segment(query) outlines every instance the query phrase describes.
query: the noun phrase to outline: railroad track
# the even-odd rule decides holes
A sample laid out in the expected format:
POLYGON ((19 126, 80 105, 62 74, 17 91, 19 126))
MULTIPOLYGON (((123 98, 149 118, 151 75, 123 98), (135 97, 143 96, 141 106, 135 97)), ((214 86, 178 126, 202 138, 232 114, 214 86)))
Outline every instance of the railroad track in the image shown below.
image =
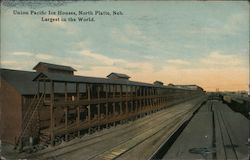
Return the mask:
POLYGON ((245 126, 247 126, 249 122, 245 117, 238 113, 234 112, 227 106, 220 101, 216 100, 209 100, 197 113, 191 121, 176 140, 169 148, 166 145, 161 147, 161 153, 158 149, 158 155, 150 158, 151 159, 183 159, 184 157, 188 159, 231 159, 236 159, 234 160, 243 159, 248 159, 248 145, 247 141, 248 135, 248 131, 245 126), (206 125, 205 129, 202 125, 206 125))
MULTIPOLYGON (((105 147, 105 150, 98 152, 89 157, 83 157, 86 159, 114 159, 125 153, 135 147, 149 138, 153 136, 159 132, 164 128, 171 126, 171 125, 168 125, 164 124, 164 121, 166 122, 167 120, 168 124, 173 124, 175 127, 176 125, 176 117, 183 119, 183 115, 184 117, 188 112, 186 111, 181 111, 183 112, 176 113, 167 119, 168 120, 164 119, 163 121, 155 123, 158 124, 163 124, 149 129, 143 130, 142 130, 137 134, 132 137, 130 137, 113 146, 105 147), (173 122, 173 123, 170 122, 174 121, 173 122), (147 138, 142 138, 145 137, 147 138)), ((187 110, 190 112, 193 112, 192 107, 187 110)), ((74 157, 77 158, 77 157, 78 156, 74 157)), ((72 156, 68 157, 69 158, 72 156)))
MULTIPOLYGON (((154 117, 148 117, 145 121, 143 117, 140 124, 134 127, 130 125, 126 126, 122 128, 124 130, 115 130, 116 132, 111 131, 107 133, 95 136, 88 139, 84 139, 75 143, 65 146, 57 148, 57 149, 33 155, 28 158, 32 158, 41 159, 56 158, 63 159, 63 157, 67 156, 92 146, 93 145, 97 144, 103 141, 103 139, 99 139, 103 137, 106 139, 110 138, 114 138, 114 133, 116 133, 115 137, 119 137, 127 133, 128 134, 132 131, 136 132, 137 134, 130 137, 126 138, 115 146, 108 147, 106 151, 99 152, 88 158, 89 159, 91 159, 100 158, 101 154, 107 153, 108 152, 118 147, 126 144, 126 142, 131 141, 135 141, 129 145, 131 146, 135 146, 129 149, 131 149, 141 142, 143 142, 143 139, 137 138, 141 135, 143 135, 149 138, 153 133, 152 128, 142 130, 141 128, 145 127, 145 125, 149 125, 148 124, 153 121, 158 123, 156 124, 160 124, 167 120, 167 121, 172 122, 174 118, 172 117, 178 117, 180 118, 184 116, 187 112, 187 110, 184 111, 178 112, 179 107, 174 107, 176 108, 169 108, 169 112, 157 112, 154 117), (167 119, 161 118, 165 116, 169 116, 169 118, 167 119), (127 131, 126 128, 131 128, 127 131), (59 150, 63 149, 63 151, 59 150)), ((159 127, 166 127, 168 126, 160 125, 153 128, 159 128, 158 129, 154 129, 154 133, 157 130, 157 134, 160 130, 159 127)), ((124 153, 128 151, 128 149, 122 149, 118 152, 120 153, 124 153)), ((192 112, 193 105, 188 110, 190 112, 192 112)), ((183 110, 183 105, 182 108, 183 110)), ((119 155, 121 154, 116 154, 119 155)))
MULTIPOLYGON (((36 153, 26 158, 38 158, 43 155, 52 153, 53 155, 56 153, 53 153, 61 149, 67 149, 71 150, 72 148, 70 147, 72 147, 83 142, 84 140, 84 143, 94 140, 101 137, 105 137, 106 136, 115 133, 112 130, 108 132, 100 135, 97 135, 87 139, 80 140, 77 142, 70 144, 66 146, 59 147, 55 149, 47 151, 43 151, 39 153, 36 153)), ((153 120, 151 119, 156 119, 153 117, 144 117, 148 119, 144 120, 144 118, 143 118, 137 121, 143 121, 140 124, 135 127, 131 127, 131 123, 130 125, 122 126, 122 129, 126 130, 126 128, 132 128, 128 131, 138 128, 143 127, 149 122, 153 120)), ((155 113, 157 116, 158 117, 164 116, 171 113, 175 112, 175 109, 171 108, 170 107, 168 112, 159 112, 155 113)), ((98 141, 88 144, 91 145, 99 142, 98 141)), ((119 130, 114 130, 117 132, 119 132, 119 130)), ((81 149, 80 147, 79 149, 81 149)))
MULTIPOLYGON (((62 157, 66 155, 68 155, 81 150, 83 149, 99 143, 103 141, 102 139, 100 140, 95 137, 96 138, 94 138, 90 140, 95 140, 88 143, 84 142, 84 144, 75 148, 67 147, 68 148, 67 152, 64 152, 60 154, 56 155, 55 154, 54 152, 50 152, 54 155, 51 156, 54 158, 58 158, 62 157)), ((116 137, 120 137, 125 134, 128 133, 130 133, 132 131, 137 132, 135 131, 140 131, 142 132, 147 130, 141 130, 141 128, 142 128, 150 122, 148 121, 152 121, 152 120, 151 118, 151 120, 149 120, 142 124, 140 124, 140 126, 135 127, 131 128, 128 130, 124 130, 117 134, 119 135, 115 135, 115 136, 116 137)), ((111 136, 107 138, 114 138, 114 136, 114 135, 111 135, 115 133, 113 132, 105 135, 109 135, 111 136)), ((168 115, 170 114, 174 112, 174 111, 161 115, 164 116, 168 115)), ((153 119, 153 120, 156 120, 155 121, 161 118, 157 118, 157 119, 153 119)), ((104 137, 104 135, 102 136, 98 136, 100 137, 104 137)), ((125 141, 129 140, 127 139, 123 140, 125 141)), ((161 122, 165 121, 163 120, 161 121, 159 122, 161 122)), ((65 147, 64 149, 66 149, 65 147)))
POLYGON ((106 160, 115 159, 119 157, 123 154, 131 150, 148 139, 154 136, 158 133, 163 130, 170 129, 176 126, 176 123, 181 122, 179 121, 183 120, 183 115, 187 114, 185 113, 187 112, 183 112, 176 115, 174 116, 178 117, 174 120, 170 120, 168 124, 163 124, 152 129, 149 129, 144 132, 139 134, 134 137, 123 142, 117 145, 109 150, 105 151, 90 158, 87 160, 94 159, 102 159, 106 160))
MULTIPOLYGON (((128 136, 122 139, 118 144, 113 143, 113 145, 109 146, 110 145, 103 147, 101 148, 105 148, 104 152, 103 149, 99 150, 100 149, 96 149, 93 154, 87 157, 88 156, 83 157, 86 159, 91 159, 103 153, 108 150, 114 148, 112 147, 118 146, 128 141, 129 141, 135 137, 141 134, 150 130, 152 130, 152 128, 143 129, 143 130, 140 128, 138 128, 132 132, 130 131, 132 130, 126 131, 120 134, 115 136, 115 137, 113 137, 114 140, 115 138, 116 137, 118 138, 119 136, 121 140, 121 136, 125 135, 129 135, 128 136)), ((58 156, 57 158, 60 158, 67 156, 68 154, 70 158, 72 155, 73 154, 77 155, 77 153, 75 153, 79 150, 80 151, 85 148, 91 146, 84 146, 80 148, 75 149, 77 150, 73 150, 70 152, 64 153, 58 156)), ((166 120, 160 120, 162 121, 159 121, 157 122, 162 123, 166 120)), ((166 119, 168 120, 172 118, 171 116, 169 119, 166 119)), ((102 142, 100 141, 99 140, 96 144, 99 142, 102 142)), ((154 120, 156 120, 155 118, 154 120)), ((108 144, 108 141, 107 142, 108 144)))
MULTIPOLYGON (((169 120, 164 125, 164 123, 156 127, 156 130, 152 131, 152 130, 142 133, 142 134, 130 139, 130 140, 123 143, 112 148, 111 149, 100 154, 92 157, 91 160, 96 159, 103 159, 105 160, 116 159, 128 152, 131 151, 139 146, 140 144, 149 142, 156 137, 164 137, 164 136, 168 138, 172 136, 179 127, 192 117, 192 114, 200 107, 201 103, 197 103, 195 107, 191 108, 188 110, 181 112, 174 116, 173 115, 174 118, 169 120), (152 138, 151 140, 149 139, 152 138)), ((124 157, 120 159, 128 159, 126 158, 128 157, 124 158, 124 157)))
POLYGON ((226 122, 226 121, 221 112, 222 111, 218 111, 216 112, 217 118, 217 122, 219 126, 221 139, 222 139, 224 154, 224 155, 227 160, 229 156, 231 158, 229 158, 230 160, 233 156, 235 160, 238 160, 238 155, 237 157, 236 149, 234 149, 238 146, 233 143, 229 128, 227 127, 229 126, 226 122))

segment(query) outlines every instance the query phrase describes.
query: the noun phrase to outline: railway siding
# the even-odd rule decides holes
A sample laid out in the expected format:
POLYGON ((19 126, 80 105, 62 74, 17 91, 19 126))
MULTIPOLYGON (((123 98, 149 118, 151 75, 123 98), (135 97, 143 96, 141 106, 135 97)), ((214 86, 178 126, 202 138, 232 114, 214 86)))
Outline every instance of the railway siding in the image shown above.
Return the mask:
POLYGON ((247 142, 249 133, 248 129, 249 121, 242 115, 238 113, 231 110, 228 106, 224 104, 219 100, 209 100, 200 110, 194 117, 183 131, 178 138, 165 155, 162 159, 247 159, 248 155, 248 142, 247 142))

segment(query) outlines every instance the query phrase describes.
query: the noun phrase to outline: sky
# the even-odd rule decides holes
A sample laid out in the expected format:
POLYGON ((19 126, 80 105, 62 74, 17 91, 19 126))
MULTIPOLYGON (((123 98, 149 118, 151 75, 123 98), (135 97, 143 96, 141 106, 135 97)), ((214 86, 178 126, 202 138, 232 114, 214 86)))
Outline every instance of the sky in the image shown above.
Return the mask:
POLYGON ((245 1, 238 2, 214 1, 205 2, 197 1, 168 2, 162 1, 155 2, 149 1, 124 1, 120 2, 114 1, 97 1, 95 2, 69 2, 63 5, 56 5, 48 6, 37 2, 32 5, 1 5, 1 67, 6 68, 31 71, 33 67, 40 61, 71 66, 77 70, 75 74, 84 76, 105 77, 111 72, 125 73, 130 76, 131 80, 151 83, 158 79, 166 84, 196 84, 208 91, 213 91, 217 88, 222 91, 229 91, 248 90, 249 76, 249 3, 245 1), (94 17, 95 22, 43 22, 40 18, 67 18, 72 17, 77 18, 77 16, 47 15, 13 15, 14 10, 27 12, 33 11, 76 11, 105 11, 110 12, 111 16, 102 16, 98 15, 78 17, 94 17), (116 16, 112 15, 113 11, 121 11, 124 15, 116 16))

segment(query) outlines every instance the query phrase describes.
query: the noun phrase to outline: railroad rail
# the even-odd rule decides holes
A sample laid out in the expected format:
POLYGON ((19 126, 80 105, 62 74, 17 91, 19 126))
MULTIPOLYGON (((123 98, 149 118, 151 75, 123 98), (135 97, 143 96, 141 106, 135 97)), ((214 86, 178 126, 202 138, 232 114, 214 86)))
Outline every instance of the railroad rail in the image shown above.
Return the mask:
POLYGON ((163 145, 158 149, 155 155, 150 158, 153 159, 183 159, 184 157, 188 159, 229 159, 248 159, 248 141, 249 131, 247 126, 249 125, 249 120, 245 117, 239 113, 232 111, 227 105, 223 104, 221 100, 215 99, 211 99, 205 104, 201 108, 182 132, 178 137, 171 147, 167 148, 163 145), (164 153, 159 153, 164 151, 164 153), (192 142, 190 141, 192 138, 192 142))
POLYGON ((177 105, 158 112, 140 119, 136 121, 130 123, 126 125, 120 125, 113 129, 107 130, 109 132, 102 134, 98 135, 94 135, 91 137, 80 139, 76 143, 72 143, 68 145, 64 145, 56 147, 49 151, 43 151, 39 153, 33 155, 29 158, 36 158, 45 159, 49 158, 60 159, 66 159, 70 158, 76 159, 84 155, 84 159, 113 159, 119 157, 125 153, 130 151, 149 139, 163 132, 167 131, 172 133, 183 123, 190 117, 204 99, 200 98, 192 101, 197 105, 186 103, 177 105))

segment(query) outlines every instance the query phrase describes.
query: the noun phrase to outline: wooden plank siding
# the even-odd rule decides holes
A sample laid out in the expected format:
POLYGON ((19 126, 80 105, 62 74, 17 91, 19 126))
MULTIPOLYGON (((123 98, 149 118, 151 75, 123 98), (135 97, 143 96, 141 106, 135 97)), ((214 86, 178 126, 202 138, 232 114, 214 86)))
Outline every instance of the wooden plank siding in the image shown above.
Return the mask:
POLYGON ((64 140, 69 140, 72 133, 77 136, 81 135, 83 130, 90 133, 94 130, 98 130, 105 126, 108 127, 118 123, 122 123, 130 119, 136 119, 171 105, 177 103, 196 97, 202 94, 203 90, 180 89, 169 86, 159 86, 147 83, 124 80, 116 80, 105 78, 77 76, 64 74, 46 73, 39 73, 23 71, 5 70, 1 70, 5 72, 2 80, 1 78, 1 114, 1 125, 0 132, 2 141, 8 143, 15 144, 16 140, 21 144, 23 138, 29 143, 29 138, 39 142, 43 136, 48 136, 52 145, 58 136, 64 137, 64 140), (39 133, 47 133, 44 135, 39 133))
MULTIPOLYGON (((102 125, 116 124, 116 122, 133 118, 137 118, 164 108, 169 105, 199 96, 202 92, 195 90, 172 90, 156 87, 147 87, 131 85, 117 84, 86 83, 72 82, 58 82, 50 81, 50 91, 46 91, 46 86, 43 92, 50 93, 49 97, 52 97, 48 100, 44 101, 44 106, 50 106, 50 126, 42 131, 50 136, 51 144, 53 144, 55 137, 64 135, 66 142, 68 139, 68 134, 75 132, 77 136, 80 136, 82 130, 87 130, 91 133, 91 128, 96 127, 98 131, 102 125), (59 83, 64 85, 63 93, 55 93, 55 85, 59 83), (64 115, 55 114, 61 109, 64 115), (65 119, 61 122, 57 119, 65 119), (79 87, 82 86, 82 89, 79 87)), ((45 80, 43 76, 42 78, 37 80, 41 83, 48 83, 49 79, 45 80)))
POLYGON ((1 97, 0 101, 1 103, 1 111, 0 124, 1 122, 0 133, 1 139, 3 143, 15 144, 16 140, 22 129, 22 123, 20 123, 22 120, 22 109, 20 106, 22 105, 22 101, 23 97, 16 91, 16 89, 3 79, 1 79, 1 85, 0 89, 1 97))

